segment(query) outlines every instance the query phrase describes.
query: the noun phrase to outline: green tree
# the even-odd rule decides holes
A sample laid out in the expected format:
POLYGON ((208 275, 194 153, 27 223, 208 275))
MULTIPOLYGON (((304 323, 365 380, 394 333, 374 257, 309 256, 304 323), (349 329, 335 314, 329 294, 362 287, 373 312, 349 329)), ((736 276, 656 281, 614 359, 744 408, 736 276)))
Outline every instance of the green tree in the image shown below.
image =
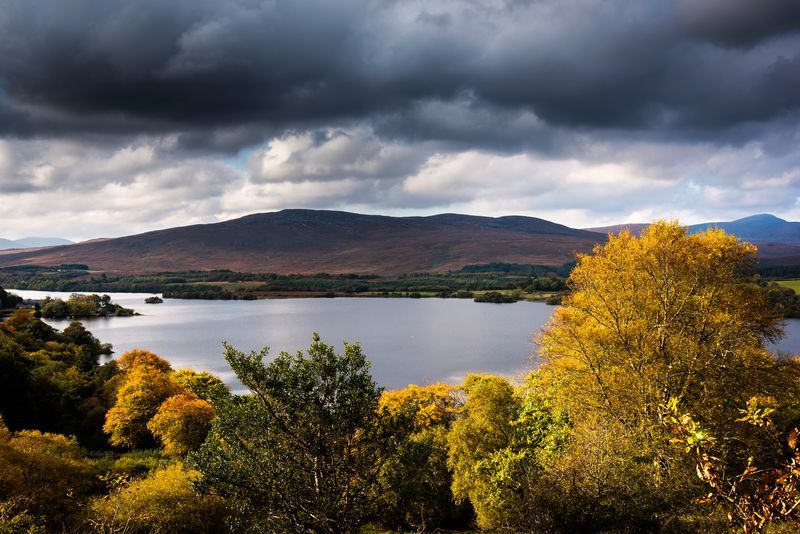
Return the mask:
POLYGON ((409 421, 412 432, 408 439, 400 443, 380 473, 381 490, 377 498, 381 506, 377 520, 386 527, 398 530, 429 531, 440 528, 457 529, 467 527, 473 513, 468 503, 456 504, 452 494, 452 472, 447 464, 448 452, 447 434, 458 415, 461 405, 460 395, 456 387, 445 384, 435 384, 427 386, 410 385, 403 389, 384 392, 379 405, 387 417, 404 419, 409 421))
POLYGON ((1 286, 0 288, 0 309, 7 308, 14 308, 17 304, 21 303, 23 299, 17 295, 6 292, 1 286))
POLYGON ((478 526, 489 529, 532 530, 546 523, 547 514, 541 514, 539 497, 549 489, 541 487, 540 481, 545 469, 560 452, 564 445, 567 425, 565 415, 554 409, 540 392, 540 375, 534 372, 523 387, 515 388, 503 376, 469 375, 461 388, 467 396, 460 417, 454 422, 448 435, 449 451, 449 464, 453 470, 453 493, 457 500, 469 500, 475 509, 478 526))
POLYGON ((403 434, 402 426, 379 416, 378 404, 381 393, 369 373, 369 364, 358 344, 346 344, 341 355, 314 334, 312 343, 305 353, 282 353, 267 365, 268 349, 247 355, 225 344, 225 358, 240 380, 253 394, 242 396, 225 396, 212 399, 217 414, 205 444, 189 458, 202 474, 200 487, 231 499, 238 509, 239 528, 260 531, 342 532, 355 530, 372 516, 378 474, 403 434))

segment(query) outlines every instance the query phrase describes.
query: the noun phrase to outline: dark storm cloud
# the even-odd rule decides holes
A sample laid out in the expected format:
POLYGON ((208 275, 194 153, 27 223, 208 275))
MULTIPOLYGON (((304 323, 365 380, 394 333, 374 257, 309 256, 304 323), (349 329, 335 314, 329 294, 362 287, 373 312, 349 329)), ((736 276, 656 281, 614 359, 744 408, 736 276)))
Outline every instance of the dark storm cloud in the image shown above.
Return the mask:
POLYGON ((392 137, 439 139, 477 147, 510 146, 515 138, 546 151, 554 142, 548 127, 595 128, 657 132, 673 137, 720 131, 783 116, 800 107, 800 50, 797 32, 799 7, 795 0, 714 0, 710 2, 613 1, 439 2, 434 9, 424 3, 383 1, 245 0, 99 1, 5 0, 0 19, 0 134, 24 137, 89 132, 129 134, 178 134, 177 149, 233 152, 285 131, 361 121, 392 137), (486 109, 504 120, 493 128, 486 109))
POLYGON ((761 40, 774 36, 800 30, 800 3, 795 0, 678 0, 677 5, 677 13, 680 22, 691 35, 727 46, 750 46, 761 40))

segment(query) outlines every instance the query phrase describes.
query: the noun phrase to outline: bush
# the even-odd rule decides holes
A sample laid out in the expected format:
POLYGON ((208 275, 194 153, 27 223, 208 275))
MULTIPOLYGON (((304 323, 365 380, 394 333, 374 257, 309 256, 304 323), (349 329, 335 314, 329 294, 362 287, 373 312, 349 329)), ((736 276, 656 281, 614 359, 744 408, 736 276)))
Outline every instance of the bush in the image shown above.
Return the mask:
POLYGON ((202 496, 196 493, 192 486, 199 476, 197 472, 188 470, 179 463, 155 471, 143 479, 134 481, 117 489, 107 496, 94 499, 91 503, 88 514, 90 525, 99 532, 160 533, 213 533, 225 530, 226 507, 220 498, 212 496, 202 496))

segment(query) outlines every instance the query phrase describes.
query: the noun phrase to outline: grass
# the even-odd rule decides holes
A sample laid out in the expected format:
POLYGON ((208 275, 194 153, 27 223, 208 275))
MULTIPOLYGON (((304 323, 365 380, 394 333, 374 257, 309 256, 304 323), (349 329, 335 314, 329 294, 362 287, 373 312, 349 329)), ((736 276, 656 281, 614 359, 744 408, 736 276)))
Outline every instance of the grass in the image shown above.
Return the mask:
POLYGON ((793 279, 791 280, 778 280, 777 283, 781 286, 788 287, 794 290, 795 292, 800 293, 800 279, 793 279))

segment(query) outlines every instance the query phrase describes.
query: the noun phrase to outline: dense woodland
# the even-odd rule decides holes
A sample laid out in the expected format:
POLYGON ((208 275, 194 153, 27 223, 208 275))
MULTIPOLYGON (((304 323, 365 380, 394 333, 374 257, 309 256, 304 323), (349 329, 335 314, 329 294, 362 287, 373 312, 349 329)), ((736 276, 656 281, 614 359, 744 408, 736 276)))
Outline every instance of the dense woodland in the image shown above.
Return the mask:
POLYGON ((17 310, 0 327, 0 532, 357 532, 461 530, 524 532, 795 532, 800 524, 800 365, 795 359, 778 359, 765 349, 765 342, 780 337, 782 312, 766 287, 753 282, 754 247, 716 230, 690 236, 678 224, 658 223, 638 238, 624 232, 580 259, 567 280, 570 291, 539 338, 542 366, 524 378, 471 375, 460 385, 434 384, 384 392, 371 378, 368 359, 358 344, 346 344, 340 352, 314 335, 309 349, 295 354, 243 353, 226 344, 224 358, 250 393, 233 395, 218 378, 201 372, 173 369, 166 360, 145 350, 132 351, 101 365, 101 357, 111 351, 76 322, 59 333, 25 310, 17 310))

